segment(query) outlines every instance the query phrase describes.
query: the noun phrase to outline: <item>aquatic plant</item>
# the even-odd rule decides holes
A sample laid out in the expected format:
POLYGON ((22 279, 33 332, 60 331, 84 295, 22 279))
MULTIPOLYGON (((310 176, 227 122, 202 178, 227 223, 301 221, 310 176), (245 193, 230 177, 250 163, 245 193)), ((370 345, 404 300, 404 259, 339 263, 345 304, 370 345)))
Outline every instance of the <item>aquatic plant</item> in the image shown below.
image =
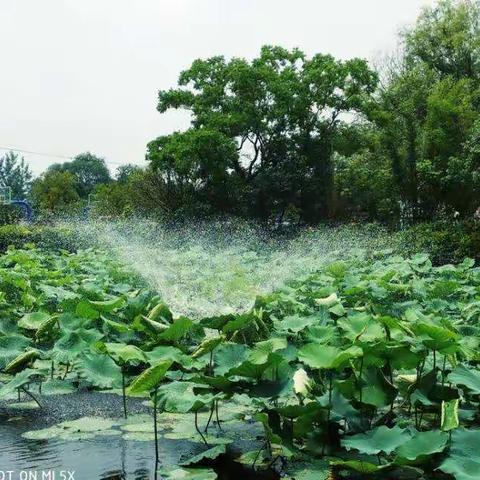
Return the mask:
POLYGON ((131 383, 123 394, 150 394, 153 401, 153 429, 157 443, 161 424, 166 438, 182 438, 206 443, 206 452, 185 461, 188 467, 223 454, 232 441, 233 413, 264 433, 255 451, 246 452, 238 459, 257 468, 276 468, 289 472, 317 470, 338 478, 356 474, 384 478, 433 478, 437 470, 461 480, 474 479, 479 466, 472 449, 480 440, 478 421, 480 374, 478 369, 480 269, 469 259, 458 265, 433 266, 425 254, 406 259, 387 252, 368 257, 360 253, 332 263, 324 263, 270 293, 258 296, 250 310, 195 319, 174 315, 156 293, 109 254, 87 250, 74 254, 45 252, 34 249, 10 250, 0 258, 0 358, 2 369, 0 396, 6 398, 18 389, 53 376, 68 382, 93 388, 116 388, 131 383), (168 427, 168 415, 187 415, 191 418, 168 427), (215 415, 215 431, 208 430, 215 415))

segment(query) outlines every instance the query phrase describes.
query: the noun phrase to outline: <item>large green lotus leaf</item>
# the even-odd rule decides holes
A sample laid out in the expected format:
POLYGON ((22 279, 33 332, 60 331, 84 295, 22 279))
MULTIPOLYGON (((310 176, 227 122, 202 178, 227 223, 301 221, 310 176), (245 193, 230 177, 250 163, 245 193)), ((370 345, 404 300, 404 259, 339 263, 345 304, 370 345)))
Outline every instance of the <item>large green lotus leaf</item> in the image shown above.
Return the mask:
POLYGON ((122 307, 125 303, 125 299, 122 297, 116 297, 111 299, 103 301, 96 301, 88 300, 89 305, 96 311, 104 313, 108 313, 112 312, 117 309, 122 307))
POLYGON ((298 350, 298 359, 310 367, 318 369, 333 369, 335 364, 335 360, 341 352, 340 348, 312 343, 308 343, 298 350))
POLYGON ((457 429, 452 432, 452 441, 449 451, 449 455, 438 468, 446 473, 453 475, 456 480, 478 480, 480 469, 480 460, 478 455, 478 451, 480 443, 480 429, 471 430, 457 429))
POLYGON ((213 447, 192 457, 185 461, 179 465, 185 466, 189 466, 197 464, 206 459, 211 460, 215 459, 221 455, 226 453, 226 444, 222 444, 213 447))
POLYGON ((149 352, 145 352, 149 362, 152 365, 164 360, 170 360, 184 367, 188 368, 192 365, 192 361, 190 357, 177 348, 172 346, 158 346, 149 352))
POLYGON ((23 316, 18 322, 18 326, 25 329, 30 330, 37 330, 45 321, 49 320, 50 316, 47 312, 33 312, 32 313, 28 313, 23 316))
POLYGON ((224 336, 220 335, 205 338, 201 343, 195 350, 192 355, 192 358, 198 358, 213 351, 214 349, 224 341, 224 336))
POLYGON ((363 474, 372 474, 376 473, 380 471, 386 467, 385 465, 381 466, 367 462, 363 461, 355 460, 348 460, 346 461, 334 461, 330 462, 330 466, 342 467, 340 468, 345 469, 363 474))
POLYGON ((249 352, 248 347, 242 344, 232 343, 224 343, 217 348, 214 353, 214 370, 216 375, 225 375, 233 368, 238 367, 248 358, 249 352))
POLYGON ((62 303, 65 300, 70 300, 75 299, 79 297, 79 295, 71 291, 64 288, 58 286, 54 286, 46 284, 39 284, 38 289, 43 292, 48 299, 53 298, 62 303))
POLYGON ((65 421, 58 424, 59 427, 67 429, 71 429, 75 431, 88 432, 92 432, 106 430, 110 429, 118 423, 114 420, 100 417, 84 417, 71 421, 65 421))
POLYGON ((39 376, 39 372, 36 370, 26 368, 19 373, 14 376, 9 382, 1 386, 0 391, 0 398, 6 397, 9 394, 19 388, 29 383, 34 379, 39 376))
MULTIPOLYGON (((335 421, 336 420, 341 420, 345 419, 350 420, 359 416, 359 411, 354 408, 351 404, 340 392, 338 388, 334 387, 332 392, 331 399, 331 419, 335 421)), ((318 403, 323 407, 327 408, 329 404, 329 394, 327 391, 323 396, 317 398, 318 403)))
POLYGON ((83 352, 90 350, 90 346, 94 344, 101 336, 96 330, 86 330, 80 329, 75 331, 66 331, 60 339, 56 342, 52 351, 52 355, 54 359, 62 363, 71 362, 77 358, 83 352))
POLYGON ((160 386, 158 390, 158 405, 160 409, 167 412, 180 413, 185 413, 191 411, 196 411, 206 404, 210 404, 213 400, 213 395, 197 395, 194 393, 194 389, 197 385, 191 382, 174 382, 160 386))
POLYGON ((117 436, 121 435, 121 431, 112 429, 117 423, 110 419, 106 419, 99 417, 83 417, 76 420, 63 422, 57 425, 44 429, 25 432, 22 437, 33 440, 44 440, 53 439, 73 441, 93 439, 97 436, 117 436))
POLYGON ((472 393, 476 394, 480 394, 480 371, 473 368, 467 368, 463 365, 458 365, 453 372, 448 375, 447 380, 452 383, 456 385, 466 386, 472 393))
MULTIPOLYGON (((228 376, 231 380, 235 376, 256 379, 260 379, 264 373, 269 367, 271 363, 259 364, 254 364, 248 361, 245 361, 237 367, 233 368, 228 371, 228 376)), ((272 358, 274 354, 273 353, 269 360, 273 360, 272 358)), ((275 363, 278 365, 278 362, 275 363)))
POLYGON ((430 430, 432 431, 416 432, 413 437, 398 447, 395 451, 396 454, 403 459, 413 461, 423 456, 428 456, 433 454, 442 452, 445 448, 448 442, 448 434, 439 430, 430 430))
POLYGON ((193 321, 186 317, 181 317, 173 321, 173 322, 168 328, 158 335, 158 339, 159 338, 166 341, 177 342, 181 339, 192 329, 194 325, 193 321))
POLYGON ((31 340, 21 335, 12 334, 0 337, 0 370, 4 368, 9 362, 19 355, 31 344, 31 340))
POLYGON ((42 385, 42 395, 59 395, 68 394, 72 393, 76 391, 76 387, 68 381, 62 380, 55 379, 46 381, 42 385))
POLYGON ((253 322, 255 318, 252 314, 247 313, 233 317, 233 319, 229 321, 223 326, 222 331, 227 334, 244 329, 250 326, 253 322))
POLYGON ((327 325, 325 326, 312 326, 307 328, 305 332, 305 337, 308 342, 315 343, 326 344, 331 342, 334 338, 336 334, 335 330, 332 325, 327 325))
POLYGON ((381 426, 364 433, 358 434, 342 439, 342 446, 348 450, 355 449, 362 453, 373 455, 383 452, 387 454, 391 453, 410 438, 410 435, 406 429, 403 429, 398 426, 391 428, 385 426, 381 426))
POLYGON ((267 340, 256 343, 254 347, 251 351, 248 360, 251 364, 260 365, 267 363, 269 359, 270 354, 278 350, 285 349, 287 346, 287 342, 285 338, 272 338, 267 340))
POLYGON ((275 329, 278 333, 285 334, 292 333, 296 334, 302 331, 306 328, 311 326, 318 325, 320 321, 320 317, 316 315, 306 316, 297 315, 288 316, 280 320, 275 321, 274 324, 275 329))
POLYGON ((320 369, 333 369, 341 367, 352 359, 362 356, 363 352, 361 348, 353 346, 343 350, 335 347, 313 343, 310 343, 303 346, 298 352, 298 359, 310 367, 320 369))
POLYGON ((348 318, 338 320, 338 326, 343 330, 344 334, 350 341, 355 342, 359 341, 362 342, 371 342, 385 337, 385 332, 381 324, 376 322, 371 316, 364 313, 358 313, 353 315, 349 315, 348 318))
POLYGON ((418 322, 413 328, 417 335, 423 342, 426 347, 433 350, 440 351, 448 350, 448 353, 452 353, 451 349, 457 345, 458 335, 445 327, 425 322, 418 322))
POLYGON ((97 309, 92 306, 88 300, 81 300, 76 307, 75 312, 77 316, 87 319, 97 319, 100 317, 100 313, 97 309))
POLYGON ((178 468, 178 469, 167 471, 160 470, 159 472, 162 478, 166 480, 217 480, 217 474, 213 470, 205 468, 178 468))
POLYGON ((150 320, 155 321, 162 320, 171 323, 173 320, 173 315, 168 307, 165 303, 161 302, 151 309, 147 317, 150 320))
POLYGON ((106 343, 105 345, 107 353, 116 361, 122 363, 129 363, 134 364, 145 363, 147 362, 147 358, 144 352, 137 347, 133 345, 129 345, 124 343, 106 343))
POLYGON ((8 365, 4 368, 4 372, 8 374, 13 374, 18 372, 27 366, 31 365, 35 360, 41 357, 41 352, 36 349, 31 349, 22 353, 10 361, 8 365))
POLYGON ((366 404, 374 406, 378 408, 384 407, 391 404, 397 394, 396 388, 388 382, 380 369, 374 368, 369 368, 363 372, 362 379, 361 396, 356 387, 354 390, 353 394, 356 400, 366 404))
POLYGON ((110 331, 121 334, 130 332, 130 326, 124 323, 116 322, 112 320, 105 318, 102 314, 101 318, 110 331))
POLYGON ((52 331, 55 325, 57 325, 58 318, 55 314, 54 316, 49 317, 44 321, 40 324, 35 334, 35 336, 37 340, 41 340, 41 339, 52 331))
POLYGON ((401 345, 397 345, 391 346, 389 345, 385 347, 385 354, 390 361, 391 367, 395 369, 414 369, 419 364, 421 359, 421 355, 417 353, 412 351, 410 347, 401 345))
POLYGON ((129 388, 129 392, 134 394, 137 393, 148 392, 152 390, 159 385, 159 384, 164 378, 168 370, 171 366, 173 362, 170 360, 164 360, 152 366, 141 373, 132 383, 129 388))
POLYGON ((94 386, 101 388, 111 388, 120 387, 122 379, 120 367, 109 357, 105 355, 100 355, 91 353, 93 354, 85 354, 81 357, 78 358, 78 362, 77 369, 81 377, 85 379, 94 386))
POLYGON ((58 315, 58 321, 60 328, 62 332, 68 330, 72 331, 81 329, 86 327, 85 326, 92 321, 78 316, 71 312, 66 312, 58 315))

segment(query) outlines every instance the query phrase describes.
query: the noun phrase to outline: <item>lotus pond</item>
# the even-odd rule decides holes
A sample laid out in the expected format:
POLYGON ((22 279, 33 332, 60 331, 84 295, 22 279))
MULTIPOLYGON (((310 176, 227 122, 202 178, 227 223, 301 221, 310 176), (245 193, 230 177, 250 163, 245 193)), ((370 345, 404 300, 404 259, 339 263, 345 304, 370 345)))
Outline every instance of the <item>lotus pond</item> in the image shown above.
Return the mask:
POLYGON ((479 417, 480 269, 469 259, 458 265, 433 266, 424 253, 405 259, 391 252, 360 253, 319 265, 317 270, 289 281, 271 293, 257 296, 253 307, 240 312, 197 318, 172 314, 168 304, 139 276, 108 252, 89 249, 74 253, 46 251, 28 247, 6 251, 0 258, 0 471, 75 470, 75 479, 144 479, 155 478, 205 480, 242 478, 311 480, 316 479, 478 479, 480 436, 479 417))

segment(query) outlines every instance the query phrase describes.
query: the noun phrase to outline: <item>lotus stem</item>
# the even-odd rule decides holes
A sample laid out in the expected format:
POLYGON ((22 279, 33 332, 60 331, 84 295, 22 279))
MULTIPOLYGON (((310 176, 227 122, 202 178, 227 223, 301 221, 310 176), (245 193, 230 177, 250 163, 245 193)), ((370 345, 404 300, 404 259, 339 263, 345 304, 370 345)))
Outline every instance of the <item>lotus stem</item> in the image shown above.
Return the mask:
POLYGON ((204 431, 206 433, 208 433, 208 428, 212 419, 215 408, 215 406, 214 401, 211 406, 210 414, 206 425, 204 431))
POLYGON ((194 419, 195 425, 196 431, 197 431, 202 439, 202 440, 209 449, 209 445, 206 440, 204 436, 200 430, 198 426, 198 411, 195 411, 195 421, 194 419))
POLYGON ((155 452, 155 471, 157 468, 157 466, 159 462, 158 441, 157 417, 157 400, 158 386, 155 386, 154 393, 153 404, 154 402, 154 430, 155 452))
POLYGON ((53 381, 54 377, 54 362, 52 359, 51 366, 51 374, 50 376, 53 381))
POLYGON ((215 409, 217 425, 218 429, 222 431, 221 422, 219 418, 219 409, 218 404, 219 406, 219 400, 217 399, 215 403, 215 409))
POLYGON ((262 452, 265 447, 266 449, 267 441, 264 442, 264 443, 258 451, 252 464, 252 469, 255 470, 255 465, 258 460, 259 457, 261 452, 262 452))
POLYGON ((331 413, 332 389, 333 391, 333 373, 332 371, 328 371, 329 383, 329 387, 328 408, 327 412, 326 431, 326 436, 323 443, 322 448, 322 456, 324 455, 328 436, 329 429, 329 425, 331 413))
POLYGON ((20 392, 20 388, 22 390, 30 397, 35 401, 40 408, 43 408, 41 404, 35 396, 29 391, 23 387, 20 387, 19 390, 20 392))
POLYGON ((127 414, 126 395, 125 376, 125 372, 123 367, 121 368, 122 376, 122 388, 123 402, 123 406, 125 420, 127 418, 127 414))

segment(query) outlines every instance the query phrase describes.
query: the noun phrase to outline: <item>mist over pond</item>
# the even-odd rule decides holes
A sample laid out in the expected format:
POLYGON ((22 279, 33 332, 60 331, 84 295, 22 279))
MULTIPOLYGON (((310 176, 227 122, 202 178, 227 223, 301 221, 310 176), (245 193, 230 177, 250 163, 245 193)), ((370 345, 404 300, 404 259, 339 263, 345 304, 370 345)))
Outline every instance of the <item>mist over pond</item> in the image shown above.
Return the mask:
POLYGON ((313 228, 300 228, 288 227, 276 230, 268 229, 252 222, 235 219, 215 222, 188 222, 181 225, 169 225, 141 220, 109 222, 98 220, 75 224, 75 228, 88 238, 93 237, 97 243, 146 280, 149 286, 158 292, 163 301, 167 303, 174 314, 198 318, 215 315, 241 312, 250 309, 258 295, 264 295, 284 286, 290 280, 305 277, 327 262, 382 250, 392 247, 394 240, 386 230, 376 225, 363 225, 321 226, 313 228))

